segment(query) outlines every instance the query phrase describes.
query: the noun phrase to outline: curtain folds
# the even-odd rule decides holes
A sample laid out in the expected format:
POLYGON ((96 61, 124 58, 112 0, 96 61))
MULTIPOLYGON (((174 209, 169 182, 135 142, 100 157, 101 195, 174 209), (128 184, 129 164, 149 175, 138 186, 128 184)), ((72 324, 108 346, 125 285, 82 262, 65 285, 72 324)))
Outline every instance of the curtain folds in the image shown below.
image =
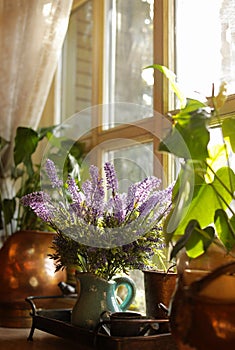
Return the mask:
POLYGON ((17 126, 30 126, 34 128, 38 126, 46 101, 66 33, 72 4, 72 0, 0 0, 0 135, 9 141, 13 140, 17 126))

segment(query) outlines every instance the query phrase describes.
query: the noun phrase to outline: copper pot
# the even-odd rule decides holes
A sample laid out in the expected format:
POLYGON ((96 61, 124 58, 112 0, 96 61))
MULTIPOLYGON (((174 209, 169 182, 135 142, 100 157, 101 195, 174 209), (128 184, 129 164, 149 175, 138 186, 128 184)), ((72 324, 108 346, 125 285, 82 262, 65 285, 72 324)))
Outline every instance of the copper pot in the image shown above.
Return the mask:
POLYGON ((28 305, 25 301, 26 297, 32 295, 57 295, 61 294, 58 283, 66 280, 66 272, 55 272, 55 268, 53 260, 49 258, 48 254, 52 252, 51 246, 54 235, 52 232, 28 231, 19 231, 10 236, 0 250, 0 265, 1 269, 0 280, 0 326, 13 327, 27 327, 31 325, 31 318, 29 315, 29 309, 28 305))
POLYGON ((159 306, 161 303, 168 308, 172 295, 175 289, 176 281, 177 274, 173 272, 169 272, 153 271, 143 271, 144 275, 145 294, 146 308, 146 314, 148 318, 164 319, 168 317, 167 312, 161 309, 159 306))
POLYGON ((233 350, 235 342, 235 298, 234 294, 235 284, 235 262, 230 262, 217 268, 213 271, 203 275, 188 286, 184 285, 182 277, 178 279, 176 291, 170 305, 170 321, 172 333, 179 350, 184 350, 192 349, 203 350, 213 349, 220 350, 233 350))

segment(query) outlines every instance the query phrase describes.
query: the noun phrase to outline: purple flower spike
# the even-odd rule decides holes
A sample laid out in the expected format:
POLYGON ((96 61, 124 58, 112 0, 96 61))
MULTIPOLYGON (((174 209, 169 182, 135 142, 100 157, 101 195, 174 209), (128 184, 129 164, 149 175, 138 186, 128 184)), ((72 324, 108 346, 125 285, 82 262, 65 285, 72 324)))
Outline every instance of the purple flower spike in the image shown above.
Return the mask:
POLYGON ((55 188, 50 195, 42 191, 25 195, 21 200, 22 205, 31 207, 38 217, 47 222, 57 233, 53 246, 56 252, 50 256, 55 260, 56 271, 66 266, 75 265, 80 267, 81 271, 92 272, 107 280, 121 272, 128 273, 129 270, 142 269, 152 266, 152 254, 159 254, 162 262, 164 256, 163 247, 164 242, 162 233, 164 220, 171 207, 172 185, 163 190, 159 189, 161 181, 155 177, 150 177, 129 186, 127 193, 119 194, 117 177, 114 165, 108 162, 104 166, 106 181, 106 188, 104 188, 104 179, 100 178, 99 169, 94 165, 90 165, 90 178, 78 186, 74 179, 69 176, 65 190, 57 174, 55 165, 49 158, 46 163, 46 170, 51 183, 50 187, 55 188))
POLYGON ((96 188, 96 184, 100 181, 99 176, 99 171, 98 169, 95 165, 91 165, 89 171, 93 186, 93 187, 95 186, 96 188))
POLYGON ((107 190, 109 189, 113 190, 112 191, 113 196, 115 196, 115 194, 118 190, 118 181, 114 166, 114 165, 108 162, 106 162, 104 166, 104 170, 106 175, 107 186, 107 190))
POLYGON ((35 213, 36 215, 46 222, 50 222, 54 215, 53 215, 49 209, 50 197, 48 194, 43 192, 44 191, 40 191, 38 192, 34 192, 26 195, 21 198, 21 204, 25 206, 29 206, 35 213))
POLYGON ((133 184, 129 186, 126 200, 126 208, 127 212, 131 212, 134 208, 135 202, 136 186, 136 184, 133 184))
POLYGON ((58 188, 62 187, 63 183, 58 177, 55 165, 53 161, 49 159, 47 159, 46 164, 46 171, 49 178, 51 182, 53 188, 58 188))
POLYGON ((91 200, 92 194, 91 196, 92 192, 92 184, 90 180, 86 180, 82 185, 82 190, 84 194, 87 207, 88 206, 92 205, 91 204, 92 198, 91 200))
POLYGON ((118 194, 117 193, 113 200, 113 203, 114 215, 118 221, 120 223, 124 221, 125 217, 124 202, 123 204, 122 196, 118 194))
POLYGON ((90 169, 90 179, 92 180, 87 180, 83 183, 82 188, 82 190, 84 194, 86 206, 89 212, 92 217, 92 221, 95 223, 97 219, 101 216, 102 216, 104 206, 104 202, 105 194, 103 184, 103 180, 99 175, 99 171, 97 167, 91 164, 90 169))
POLYGON ((70 175, 67 181, 68 186, 68 190, 72 197, 73 202, 75 202, 80 204, 82 202, 83 198, 82 199, 82 194, 79 190, 77 185, 75 181, 70 175))
POLYGON ((161 180, 153 176, 151 176, 144 179, 144 180, 138 183, 137 182, 136 189, 135 198, 137 203, 140 204, 144 202, 154 190, 155 190, 160 186, 161 182, 161 180))
POLYGON ((104 205, 104 200, 105 194, 103 186, 103 180, 99 175, 99 171, 97 167, 93 165, 90 166, 91 187, 92 190, 91 195, 91 210, 93 213, 95 217, 94 216, 95 221, 97 216, 98 217, 102 215, 102 213, 104 205))
POLYGON ((155 206, 160 202, 161 196, 161 192, 157 192, 159 193, 154 194, 149 198, 139 207, 139 211, 142 216, 148 215, 155 206))

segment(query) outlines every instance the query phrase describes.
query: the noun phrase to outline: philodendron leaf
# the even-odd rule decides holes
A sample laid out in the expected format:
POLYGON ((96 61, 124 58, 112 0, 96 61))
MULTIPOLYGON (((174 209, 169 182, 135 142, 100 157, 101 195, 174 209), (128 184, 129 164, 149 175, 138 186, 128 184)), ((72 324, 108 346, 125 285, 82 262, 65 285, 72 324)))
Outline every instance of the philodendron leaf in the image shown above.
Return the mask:
POLYGON ((172 130, 170 132, 163 141, 160 142, 158 151, 163 152, 167 152, 173 154, 178 157, 182 158, 187 159, 191 158, 190 152, 188 147, 184 139, 181 134, 181 127, 177 125, 173 126, 172 130))
POLYGON ((230 144, 233 151, 234 153, 235 151, 235 117, 231 117, 229 118, 224 120, 222 124, 222 130, 224 139, 225 138, 229 138, 230 144))
POLYGON ((58 127, 55 125, 53 126, 38 128, 37 130, 39 141, 43 139, 45 138, 43 137, 47 137, 49 139, 52 135, 53 137, 53 131, 58 127))
POLYGON ((11 198, 13 199, 4 199, 2 202, 2 208, 4 215, 4 217, 5 225, 9 224, 13 218, 15 211, 16 207, 16 203, 15 198, 11 198))
POLYGON ((214 216, 217 209, 221 209, 225 210, 231 202, 233 198, 232 192, 235 187, 235 175, 231 168, 223 167, 216 172, 214 180, 212 183, 187 181, 187 184, 195 187, 189 189, 192 194, 192 199, 185 204, 179 201, 173 209, 173 212, 165 230, 171 232, 172 239, 177 238, 182 235, 183 235, 188 224, 192 220, 198 221, 200 227, 205 227, 214 222, 214 216), (171 228, 175 228, 173 233, 171 228), (179 220, 180 217, 180 222, 175 220, 179 220))
POLYGON ((217 209, 215 213, 215 228, 216 226, 217 233, 220 239, 228 251, 229 251, 234 247, 235 243, 235 216, 231 216, 233 217, 229 219, 225 211, 221 209, 217 209))
POLYGON ((34 153, 38 144, 38 136, 37 132, 30 128, 24 127, 18 127, 17 130, 15 138, 14 157, 15 165, 18 165, 34 153))
POLYGON ((186 228, 183 236, 178 240, 173 249, 171 253, 171 259, 176 256, 179 251, 184 247, 186 248, 187 255, 191 258, 195 258, 203 254, 212 242, 215 236, 215 232, 213 228, 214 227, 209 227, 209 226, 202 230, 197 220, 191 220, 188 224, 186 228))
POLYGON ((212 242, 215 236, 215 231, 213 227, 209 226, 203 229, 202 229, 198 226, 193 229, 189 238, 185 246, 187 254, 190 258, 196 258, 204 253, 212 242))
POLYGON ((165 238, 167 245, 171 241, 174 235, 175 231, 180 224, 182 220, 182 218, 186 215, 194 194, 195 184, 194 167, 194 163, 186 162, 188 163, 182 164, 182 168, 178 176, 172 191, 172 208, 170 212, 167 216, 166 220, 164 220, 164 228, 163 226, 165 238))
POLYGON ((194 112, 198 114, 197 115, 196 117, 199 121, 200 123, 200 119, 207 119, 209 115, 208 114, 205 109, 206 105, 204 103, 197 100, 192 99, 188 98, 187 101, 187 103, 184 108, 179 111, 179 113, 174 116, 173 115, 174 121, 175 120, 181 124, 185 124, 186 123, 194 116, 195 116, 194 112))
POLYGON ((185 106, 186 100, 185 96, 181 90, 176 82, 176 76, 174 72, 173 72, 168 68, 162 65, 156 64, 154 64, 152 65, 144 68, 146 69, 151 68, 156 69, 165 75, 165 76, 168 80, 170 84, 170 86, 172 90, 176 95, 178 98, 180 102, 181 108, 182 108, 185 106))
POLYGON ((173 259, 182 248, 185 247, 188 241, 189 240, 192 233, 195 229, 195 227, 199 227, 199 225, 197 221, 196 220, 191 220, 185 230, 184 235, 178 239, 178 240, 174 246, 172 250, 170 255, 170 259, 173 259))
POLYGON ((14 161, 16 166, 22 162, 24 163, 27 169, 29 175, 32 176, 33 174, 33 168, 31 156, 35 151, 37 147, 39 141, 38 134, 37 132, 30 128, 24 127, 18 127, 17 130, 15 138, 14 155, 14 161))
POLYGON ((208 158, 208 151, 207 147, 210 139, 208 130, 207 126, 208 120, 208 116, 205 110, 198 109, 205 105, 195 100, 189 100, 187 106, 177 114, 174 118, 176 122, 173 126, 169 134, 159 145, 159 150, 168 152, 185 159, 189 159, 200 160, 208 158))

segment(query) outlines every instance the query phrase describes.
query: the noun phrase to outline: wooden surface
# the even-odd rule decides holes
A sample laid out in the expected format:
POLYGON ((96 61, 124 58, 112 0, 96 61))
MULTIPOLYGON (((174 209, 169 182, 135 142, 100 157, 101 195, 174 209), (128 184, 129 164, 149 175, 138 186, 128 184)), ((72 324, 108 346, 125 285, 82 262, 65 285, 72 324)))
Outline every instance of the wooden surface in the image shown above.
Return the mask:
POLYGON ((36 329, 33 337, 33 341, 26 341, 29 334, 30 329, 20 328, 0 328, 0 350, 55 350, 53 349, 60 350, 84 350, 79 347, 75 343, 65 339, 45 333, 36 329))
MULTIPOLYGON (((25 328, 6 328, 0 327, 0 350, 94 350, 94 346, 90 347, 81 344, 77 341, 72 341, 56 336, 47 333, 39 330, 35 329, 33 337, 33 341, 28 341, 27 338, 31 329, 25 328)), ((154 349, 159 350, 176 350, 176 345, 169 338, 163 339, 159 343, 156 339, 154 343, 142 342, 142 343, 134 338, 132 338, 133 342, 129 343, 123 343, 119 342, 111 344, 108 342, 100 344, 98 347, 99 350, 116 350, 114 349, 122 350, 120 349, 127 350, 150 350, 154 349)))

